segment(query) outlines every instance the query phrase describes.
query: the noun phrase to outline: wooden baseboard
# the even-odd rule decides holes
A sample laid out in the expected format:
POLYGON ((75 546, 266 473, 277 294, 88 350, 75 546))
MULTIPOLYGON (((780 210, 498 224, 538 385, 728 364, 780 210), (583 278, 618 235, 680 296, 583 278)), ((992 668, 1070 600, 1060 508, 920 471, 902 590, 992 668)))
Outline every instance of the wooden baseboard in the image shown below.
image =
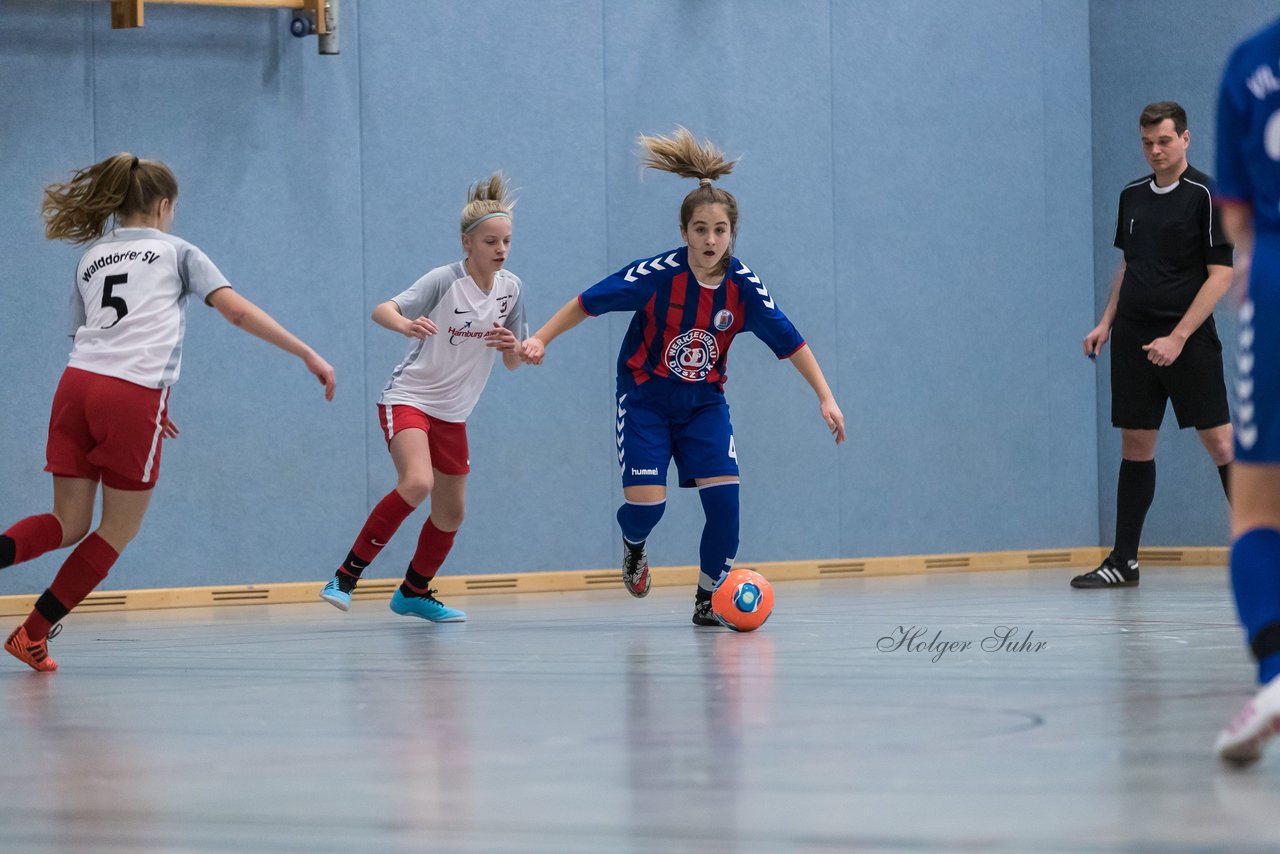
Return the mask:
MULTIPOLYGON (((843 560, 819 560, 743 563, 775 582, 941 573, 1079 567, 1097 565, 1107 552, 1098 546, 1069 549, 864 558, 843 560)), ((109 611, 262 604, 317 603, 321 580, 254 585, 166 588, 95 592, 78 605, 77 611, 109 611)), ((501 575, 441 576, 434 583, 441 598, 470 595, 539 593, 622 588, 620 569, 535 572, 501 575)), ((1140 564, 1151 566, 1226 567, 1228 549, 1224 547, 1173 547, 1144 549, 1139 552, 1140 564)), ((699 568, 694 566, 652 567, 653 586, 695 585, 699 568)), ((364 579, 353 595, 354 599, 386 599, 401 582, 397 579, 364 579)), ((23 616, 31 611, 37 595, 0 596, 0 616, 23 616)))

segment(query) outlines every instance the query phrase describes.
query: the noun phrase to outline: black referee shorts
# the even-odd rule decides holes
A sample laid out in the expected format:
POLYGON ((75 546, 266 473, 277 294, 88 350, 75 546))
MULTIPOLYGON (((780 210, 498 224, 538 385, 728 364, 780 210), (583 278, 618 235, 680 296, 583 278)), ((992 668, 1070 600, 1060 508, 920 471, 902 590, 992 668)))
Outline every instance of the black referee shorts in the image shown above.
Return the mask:
POLYGON ((1179 428, 1211 429, 1229 423, 1230 417, 1223 369, 1222 346, 1214 329, 1203 327, 1190 337, 1180 355, 1172 365, 1161 367, 1153 366, 1142 347, 1162 334, 1117 320, 1112 329, 1111 375, 1112 423, 1116 428, 1150 430, 1158 429, 1162 423, 1167 403, 1172 401, 1179 428))

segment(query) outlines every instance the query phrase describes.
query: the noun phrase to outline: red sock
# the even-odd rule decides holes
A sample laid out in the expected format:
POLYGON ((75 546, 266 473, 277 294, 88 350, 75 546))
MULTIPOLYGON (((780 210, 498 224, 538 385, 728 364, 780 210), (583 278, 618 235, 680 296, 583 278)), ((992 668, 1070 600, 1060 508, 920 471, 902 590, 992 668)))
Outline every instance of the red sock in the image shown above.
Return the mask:
POLYGON ((73 609, 106 578, 111 568, 119 556, 115 549, 95 532, 91 534, 74 549, 60 569, 50 587, 40 598, 24 625, 31 640, 38 641, 46 638, 52 626, 73 609))
POLYGON ((438 529, 429 517, 421 529, 416 551, 411 560, 410 566, 412 570, 429 581, 436 575, 452 547, 457 531, 444 532, 438 529))
POLYGON ((374 508, 352 547, 351 551, 361 560, 367 564, 373 561, 395 533, 401 524, 416 508, 405 501, 394 488, 374 508))
POLYGON ((63 526, 54 514, 42 514, 24 518, 5 531, 2 535, 12 539, 14 546, 14 555, 11 563, 15 564, 30 560, 62 546, 63 526))

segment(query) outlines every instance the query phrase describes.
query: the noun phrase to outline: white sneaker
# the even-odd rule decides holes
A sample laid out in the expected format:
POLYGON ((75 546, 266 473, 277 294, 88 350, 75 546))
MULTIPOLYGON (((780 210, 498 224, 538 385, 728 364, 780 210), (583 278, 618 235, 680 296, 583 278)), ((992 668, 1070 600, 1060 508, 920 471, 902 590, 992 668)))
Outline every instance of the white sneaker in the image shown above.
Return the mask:
POLYGON ((1245 705, 1219 734, 1214 746, 1214 753, 1224 761, 1239 765, 1247 765, 1261 758, 1264 745, 1272 737, 1280 733, 1280 679, 1274 679, 1266 685, 1245 705))

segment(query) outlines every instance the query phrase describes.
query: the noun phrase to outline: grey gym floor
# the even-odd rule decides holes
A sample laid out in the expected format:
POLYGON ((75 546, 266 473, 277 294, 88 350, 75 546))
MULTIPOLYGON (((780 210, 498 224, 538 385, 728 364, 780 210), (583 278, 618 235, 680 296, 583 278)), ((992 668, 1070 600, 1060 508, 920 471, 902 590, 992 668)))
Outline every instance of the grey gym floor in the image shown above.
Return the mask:
POLYGON ((452 599, 471 615, 465 624, 433 625, 392 615, 381 602, 357 602, 349 614, 315 604, 74 615, 51 647, 62 668, 53 675, 34 674, 6 656, 0 664, 0 851, 183 852, 187 851, 836 852, 852 851, 1183 852, 1280 850, 1280 746, 1247 772, 1221 768, 1209 754, 1214 734, 1252 691, 1252 675, 1222 569, 1146 569, 1139 589, 1085 592, 1067 588, 1071 570, 1021 571, 778 583, 775 616, 753 635, 690 626, 691 590, 658 587, 642 602, 617 591, 452 599), (1018 651, 982 649, 1000 626, 1017 628, 1018 651), (926 629, 914 643, 934 642, 934 651, 896 647, 900 629, 926 629), (939 641, 971 646, 937 653, 939 641))

